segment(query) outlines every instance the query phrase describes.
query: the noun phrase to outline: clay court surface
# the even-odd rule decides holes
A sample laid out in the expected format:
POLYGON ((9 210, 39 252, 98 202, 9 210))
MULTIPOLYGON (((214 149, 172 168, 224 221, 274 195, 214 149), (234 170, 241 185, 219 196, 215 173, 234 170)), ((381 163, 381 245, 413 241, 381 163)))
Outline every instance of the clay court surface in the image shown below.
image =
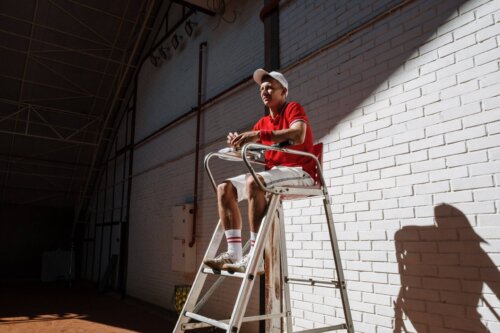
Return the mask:
POLYGON ((67 283, 54 283, 24 282, 7 283, 1 282, 0 287, 0 333, 85 333, 89 332, 110 333, 141 332, 172 332, 175 322, 175 315, 159 308, 130 299, 121 299, 118 295, 111 293, 99 294, 94 287, 80 283, 69 287, 67 283))

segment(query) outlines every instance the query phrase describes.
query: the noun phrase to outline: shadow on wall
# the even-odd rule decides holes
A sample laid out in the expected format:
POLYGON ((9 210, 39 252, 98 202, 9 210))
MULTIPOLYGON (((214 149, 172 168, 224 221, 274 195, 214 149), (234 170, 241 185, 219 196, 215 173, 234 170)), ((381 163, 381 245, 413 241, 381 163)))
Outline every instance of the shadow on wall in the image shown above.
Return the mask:
POLYGON ((487 285, 500 299, 500 271, 480 246, 484 240, 476 234, 464 214, 459 210, 447 204, 442 204, 435 207, 435 226, 407 226, 396 232, 395 237, 396 252, 401 280, 401 288, 395 306, 395 332, 442 332, 446 329, 455 332, 490 332, 481 321, 481 316, 477 310, 479 302, 483 302, 497 319, 500 319, 499 315, 482 294, 483 283, 487 285), (405 326, 411 324, 412 328, 405 326))

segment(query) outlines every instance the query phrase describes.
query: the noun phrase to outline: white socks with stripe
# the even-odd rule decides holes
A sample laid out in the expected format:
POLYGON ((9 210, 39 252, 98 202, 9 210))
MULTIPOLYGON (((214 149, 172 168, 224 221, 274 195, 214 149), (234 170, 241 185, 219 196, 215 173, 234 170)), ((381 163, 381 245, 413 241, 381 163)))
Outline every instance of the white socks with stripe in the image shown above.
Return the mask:
POLYGON ((250 253, 253 254, 254 248, 255 246, 255 242, 257 237, 257 233, 253 232, 251 232, 250 235, 250 242, 251 246, 250 253))
MULTIPOLYGON (((228 250, 227 251, 231 256, 234 259, 238 260, 242 258, 242 245, 241 230, 237 229, 232 229, 227 231, 226 229, 225 234, 227 242, 227 246, 228 250)), ((250 232, 250 243, 251 247, 249 253, 252 254, 254 250, 256 238, 257 238, 257 232, 250 232)))
POLYGON ((242 247, 241 230, 237 229, 234 229, 230 230, 226 230, 225 233, 228 248, 227 252, 231 255, 233 259, 240 260, 242 257, 242 247))

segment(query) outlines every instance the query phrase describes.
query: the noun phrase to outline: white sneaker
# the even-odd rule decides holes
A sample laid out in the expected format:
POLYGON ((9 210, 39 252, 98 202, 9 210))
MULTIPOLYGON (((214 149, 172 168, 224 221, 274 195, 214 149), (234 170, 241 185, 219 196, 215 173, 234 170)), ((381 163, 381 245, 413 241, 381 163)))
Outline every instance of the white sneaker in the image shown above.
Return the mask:
MULTIPOLYGON (((245 255, 241 258, 242 259, 234 263, 228 263, 224 264, 222 269, 231 272, 238 272, 243 273, 245 272, 251 257, 250 253, 249 253, 245 255)), ((261 258, 258 264, 257 274, 260 275, 260 274, 264 274, 264 260, 262 259, 261 258)))
POLYGON ((214 258, 208 258, 204 260, 204 264, 211 268, 215 270, 225 270, 224 266, 227 264, 233 264, 239 261, 235 258, 234 258, 232 254, 228 252, 223 252, 214 258))

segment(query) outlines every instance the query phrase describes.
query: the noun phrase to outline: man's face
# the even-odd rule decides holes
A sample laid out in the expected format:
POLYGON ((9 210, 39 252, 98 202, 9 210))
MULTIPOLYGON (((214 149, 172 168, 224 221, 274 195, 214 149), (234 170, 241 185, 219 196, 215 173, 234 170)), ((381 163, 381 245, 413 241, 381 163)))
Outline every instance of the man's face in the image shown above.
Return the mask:
POLYGON ((285 100, 286 94, 286 90, 281 85, 278 81, 272 79, 268 79, 262 81, 260 88, 260 94, 263 102, 265 106, 270 108, 280 106, 285 100))

